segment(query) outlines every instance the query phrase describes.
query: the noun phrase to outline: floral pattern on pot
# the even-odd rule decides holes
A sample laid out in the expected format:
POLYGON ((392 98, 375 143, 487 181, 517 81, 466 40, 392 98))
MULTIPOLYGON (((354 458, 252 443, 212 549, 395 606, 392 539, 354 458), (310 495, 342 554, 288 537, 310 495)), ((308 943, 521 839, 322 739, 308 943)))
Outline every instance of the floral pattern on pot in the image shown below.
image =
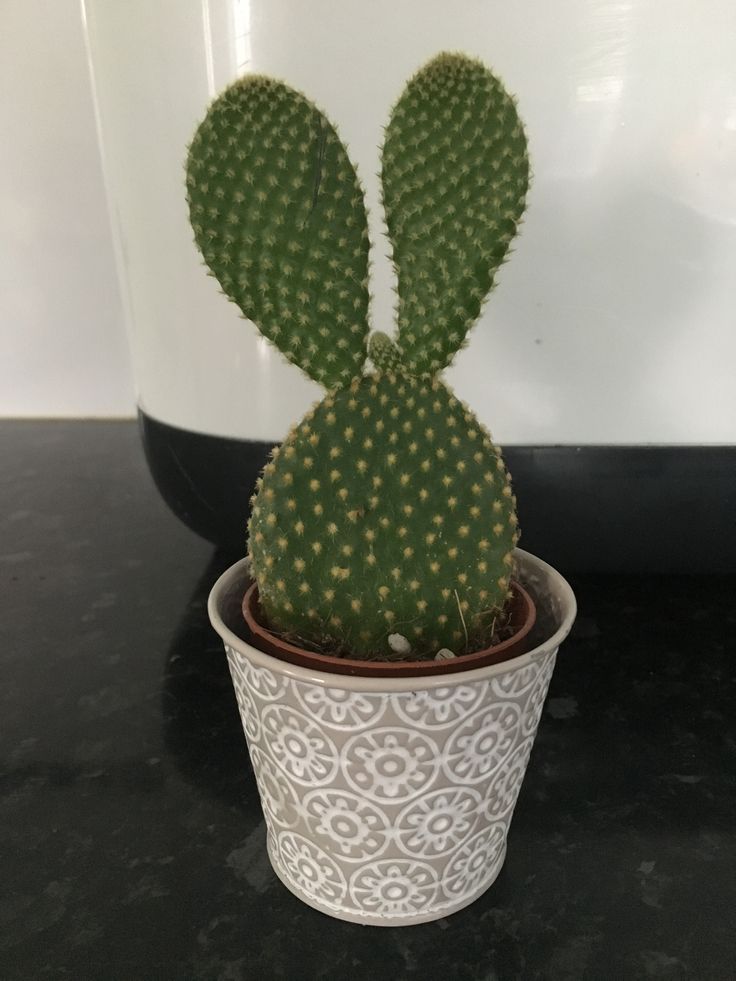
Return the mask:
POLYGON ((262 723, 264 739, 278 767, 288 776, 302 784, 310 786, 330 780, 338 765, 336 746, 308 716, 288 706, 270 705, 263 710, 262 723))
POLYGON ((319 840, 325 838, 335 846, 343 858, 350 861, 358 861, 377 856, 384 850, 393 833, 384 811, 350 791, 316 790, 307 795, 304 800, 304 807, 314 839, 319 840))
POLYGON ((540 668, 539 674, 529 689, 529 695, 527 703, 527 709, 522 720, 522 731, 525 736, 535 736, 540 721, 547 692, 554 668, 554 657, 551 661, 547 658, 540 668))
POLYGON ((489 821, 494 821, 509 814, 516 802, 518 791, 526 771, 533 744, 533 737, 527 737, 520 743, 516 747, 503 765, 494 781, 492 794, 486 800, 485 813, 489 821))
POLYGON ((303 707, 310 716, 335 728, 353 731, 369 725, 382 714, 387 696, 377 696, 337 689, 302 685, 295 691, 303 707))
POLYGON ((293 827, 300 822, 301 809, 298 798, 292 785, 286 782, 276 765, 258 745, 250 745, 249 750, 264 813, 272 826, 284 828, 293 827))
POLYGON ((346 884, 344 876, 336 862, 325 852, 312 842, 296 833, 286 832, 280 834, 276 839, 276 851, 279 863, 290 879, 308 893, 324 897, 325 901, 335 903, 342 899, 346 891, 346 884))
POLYGON ((449 782, 465 782, 474 784, 486 781, 491 774, 496 773, 513 750, 518 736, 521 714, 516 702, 502 701, 485 706, 456 728, 449 742, 443 760, 449 782))
POLYGON ((357 909, 378 915, 412 915, 426 908, 433 900, 438 888, 436 871, 429 865, 422 862, 403 860, 389 860, 370 864, 354 873, 350 883, 350 896, 357 909))
POLYGON ((419 723, 424 727, 435 728, 448 726, 469 715, 483 700, 485 686, 479 684, 475 686, 459 685, 452 687, 444 687, 409 693, 407 697, 396 703, 396 711, 401 718, 412 725, 419 723))
POLYGON ((482 798, 478 792, 468 787, 434 790, 412 802, 398 815, 397 838, 400 846, 407 854, 435 857, 445 854, 464 841, 475 826, 478 814, 482 812, 482 798))
POLYGON ((445 888, 449 894, 463 894, 476 891, 486 881, 490 870, 494 871, 499 868, 505 854, 506 828, 503 823, 494 823, 478 832, 473 836, 453 855, 448 864, 445 888))
POLYGON ((282 700, 289 684, 289 679, 266 669, 253 667, 246 659, 236 658, 238 663, 249 686, 253 690, 253 694, 263 701, 277 701, 282 700))
POLYGON ((386 727, 372 730, 354 737, 345 744, 343 762, 344 774, 350 785, 364 794, 368 799, 376 801, 405 801, 433 782, 439 763, 435 744, 429 738, 406 728, 386 727))
POLYGON ((253 699, 248 679, 247 662, 238 659, 233 651, 228 651, 228 662, 244 732, 250 746, 258 742, 260 731, 260 716, 256 708, 256 704, 253 699))
POLYGON ((403 691, 354 691, 346 675, 344 688, 333 688, 271 669, 250 661, 246 650, 228 649, 228 657, 265 814, 271 860, 281 880, 305 901, 327 913, 365 923, 390 924, 421 922, 444 916, 466 905, 492 883, 504 862, 508 829, 528 761, 555 661, 556 650, 473 681, 423 688, 419 678, 414 689, 403 691))

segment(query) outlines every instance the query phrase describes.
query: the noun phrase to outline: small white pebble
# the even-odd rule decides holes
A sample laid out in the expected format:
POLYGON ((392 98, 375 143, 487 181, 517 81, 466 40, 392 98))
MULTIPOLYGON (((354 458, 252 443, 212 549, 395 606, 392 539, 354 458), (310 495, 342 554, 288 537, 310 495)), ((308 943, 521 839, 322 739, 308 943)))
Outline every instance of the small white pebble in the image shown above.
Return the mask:
POLYGON ((446 648, 444 648, 439 650, 436 654, 434 659, 437 661, 447 660, 455 658, 457 656, 452 651, 446 648))
POLYGON ((388 636, 388 644, 392 651, 399 654, 408 654, 411 650, 411 645, 407 638, 400 634, 395 633, 388 636))

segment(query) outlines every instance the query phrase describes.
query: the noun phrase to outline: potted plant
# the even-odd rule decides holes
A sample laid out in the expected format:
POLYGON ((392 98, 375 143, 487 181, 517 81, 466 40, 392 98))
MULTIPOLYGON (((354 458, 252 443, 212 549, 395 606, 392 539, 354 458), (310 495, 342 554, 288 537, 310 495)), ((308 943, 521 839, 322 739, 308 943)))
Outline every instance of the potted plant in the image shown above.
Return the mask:
POLYGON ((284 884, 308 904, 333 916, 368 924, 396 925, 426 922, 461 909, 488 888, 502 867, 509 826, 559 647, 576 615, 571 588, 549 565, 518 549, 516 503, 500 452, 483 426, 440 378, 479 315, 523 213, 528 182, 527 140, 513 100, 486 66, 463 55, 443 53, 412 77, 393 109, 382 149, 382 198, 397 278, 397 338, 369 330, 369 240, 362 187, 333 125, 307 98, 275 79, 250 74, 233 83, 210 107, 188 150, 187 195, 196 244, 224 292, 288 358, 328 390, 274 451, 250 503, 249 556, 220 577, 210 596, 209 615, 225 646, 264 810, 271 863, 284 884))

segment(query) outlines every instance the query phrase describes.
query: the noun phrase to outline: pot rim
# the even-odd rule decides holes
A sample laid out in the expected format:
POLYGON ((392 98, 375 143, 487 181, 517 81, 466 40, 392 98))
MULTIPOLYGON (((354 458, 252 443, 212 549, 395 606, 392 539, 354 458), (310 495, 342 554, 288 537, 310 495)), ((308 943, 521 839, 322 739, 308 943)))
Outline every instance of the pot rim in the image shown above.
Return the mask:
MULTIPOLYGON (((570 632, 577 612, 577 605, 573 591, 569 584, 552 566, 528 552, 516 548, 516 555, 526 570, 541 573, 544 579, 554 583, 561 610, 559 624, 553 633, 527 652, 498 663, 442 675, 419 675, 395 678, 340 674, 295 665, 263 652, 235 633, 225 622, 225 612, 228 608, 243 624, 241 606, 248 574, 248 560, 244 558, 235 563, 218 578, 208 597, 207 609, 211 624, 226 646, 246 655, 256 665, 293 679, 333 689, 370 692, 383 691, 399 692, 454 687, 489 678, 518 669, 551 651, 557 649, 570 632)), ((531 593, 538 607, 540 601, 531 593)))

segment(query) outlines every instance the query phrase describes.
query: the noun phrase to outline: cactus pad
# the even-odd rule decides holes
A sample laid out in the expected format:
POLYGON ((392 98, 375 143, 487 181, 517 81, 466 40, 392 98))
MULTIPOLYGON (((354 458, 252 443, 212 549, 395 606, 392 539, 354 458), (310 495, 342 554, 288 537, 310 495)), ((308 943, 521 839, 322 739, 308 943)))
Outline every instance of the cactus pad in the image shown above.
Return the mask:
POLYGON ((237 81, 215 100, 197 131, 189 150, 187 165, 187 192, 192 226, 203 257, 225 293, 289 359, 327 387, 346 383, 361 373, 366 354, 368 295, 368 236, 363 194, 355 170, 331 122, 305 97, 277 80, 250 74, 237 81))
POLYGON ((407 365, 417 374, 435 374, 450 362, 477 318, 524 210, 529 173, 525 134, 513 101, 500 82, 481 62, 447 52, 433 59, 411 79, 393 111, 383 148, 382 175, 385 214, 398 280, 398 343, 407 365))
POLYGON ((488 433, 440 380, 376 373, 325 397, 292 431, 266 467, 254 503, 249 529, 251 557, 263 608, 269 622, 288 636, 308 640, 322 650, 348 652, 353 656, 390 656, 387 635, 398 632, 410 639, 414 656, 430 655, 445 646, 458 653, 482 648, 507 597, 516 533, 514 500, 503 462, 488 433))

